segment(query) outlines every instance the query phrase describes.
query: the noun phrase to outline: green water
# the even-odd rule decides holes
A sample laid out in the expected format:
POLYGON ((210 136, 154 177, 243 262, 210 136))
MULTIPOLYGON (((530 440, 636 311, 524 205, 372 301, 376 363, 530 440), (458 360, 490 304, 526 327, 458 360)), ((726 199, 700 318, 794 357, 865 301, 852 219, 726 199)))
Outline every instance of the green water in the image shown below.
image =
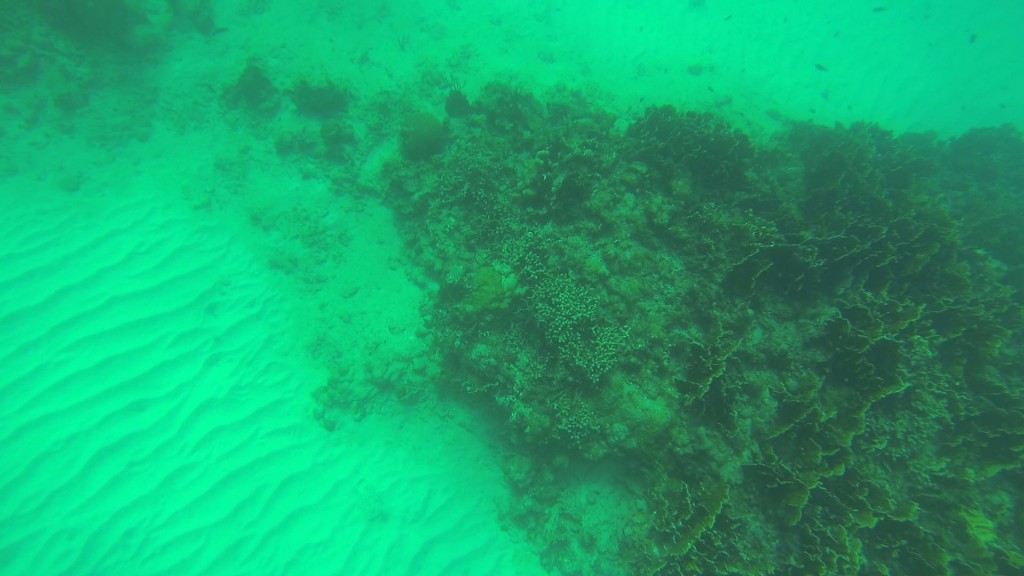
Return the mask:
POLYGON ((1 574, 884 575, 1007 575, 1024 573, 1024 391, 1022 381, 1024 163, 1021 7, 1011 2, 811 5, 807 3, 675 2, 540 3, 139 0, 9 0, 0 19, 0 561, 1 574))

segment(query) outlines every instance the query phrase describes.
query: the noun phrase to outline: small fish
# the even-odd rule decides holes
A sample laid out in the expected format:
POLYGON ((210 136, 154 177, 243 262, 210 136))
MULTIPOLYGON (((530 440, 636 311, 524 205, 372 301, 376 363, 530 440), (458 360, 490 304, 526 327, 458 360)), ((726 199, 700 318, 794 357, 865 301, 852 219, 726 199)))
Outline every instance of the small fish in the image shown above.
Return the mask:
POLYGON ((823 72, 827 72, 828 70, 825 66, 819 63, 816 63, 815 66, 816 70, 823 72))

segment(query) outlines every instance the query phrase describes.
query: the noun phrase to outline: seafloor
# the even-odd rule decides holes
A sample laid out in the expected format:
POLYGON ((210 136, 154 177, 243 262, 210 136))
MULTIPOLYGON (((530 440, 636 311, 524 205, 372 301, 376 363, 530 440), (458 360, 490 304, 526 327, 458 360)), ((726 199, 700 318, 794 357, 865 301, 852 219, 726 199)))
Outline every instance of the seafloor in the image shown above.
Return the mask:
MULTIPOLYGON (((31 574, 51 537, 34 512, 60 509, 32 474, 49 452, 104 424, 102 384, 121 362, 144 362, 129 348, 105 359, 104 334, 133 325, 144 336, 150 324, 113 320, 102 302, 139 299, 141 306, 168 305, 165 321, 181 324, 160 343, 185 341, 210 357, 146 402, 174 396, 187 382, 238 361, 214 381, 232 382, 250 362, 264 375, 290 373, 283 357, 304 356, 308 374, 282 387, 292 402, 283 412, 277 400, 253 407, 226 443, 255 456, 225 477, 231 481, 275 466, 261 455, 259 413, 307 423, 301 484, 388 498, 371 485, 386 477, 395 491, 414 490, 399 459, 379 462, 378 476, 335 466, 311 444, 380 441, 356 430, 378 425, 384 450, 420 452, 445 425, 479 439, 481 453, 464 462, 438 446, 431 457, 464 467, 487 466, 489 487, 458 487, 496 505, 479 530, 505 533, 512 545, 488 540, 431 565, 431 517, 462 538, 472 513, 444 515, 442 504, 391 517, 375 503, 359 538, 312 536, 317 548, 373 549, 374 530, 398 534, 414 524, 426 537, 403 556, 393 547, 307 573, 454 573, 533 574, 1009 575, 1024 572, 1024 363, 1020 359, 1024 318, 1024 138, 991 101, 973 124, 963 108, 948 118, 882 122, 819 93, 823 111, 755 105, 743 88, 635 97, 636 84, 557 80, 558 53, 535 54, 551 76, 511 75, 479 54, 446 48, 448 61, 424 64, 432 38, 443 45, 452 28, 404 15, 396 3, 351 11, 321 3, 301 21, 274 20, 272 4, 251 0, 229 10, 201 2, 170 2, 163 13, 135 2, 46 2, 10 5, 3 32, 3 196, 27 222, 53 218, 38 230, 10 225, 3 295, 8 382, 0 379, 5 444, 18 448, 18 469, 4 473, 0 566, 31 574), (88 262, 112 234, 153 257, 125 273, 150 300, 105 286, 81 302, 69 296, 115 268, 88 262), (218 352, 239 328, 205 324, 237 309, 252 323, 272 320, 292 339, 237 358, 218 352), (33 250, 61 242, 62 221, 79 225, 92 212, 91 236, 47 266, 76 280, 52 284, 53 298, 40 296, 33 250), (185 282, 165 269, 193 265, 186 278, 217 278, 216 291, 195 283, 173 307, 156 287, 185 282), (59 427, 72 411, 85 414, 51 446, 33 439, 39 426, 59 427), (203 233, 161 237, 166 204, 175 206, 166 222, 194 219, 203 233), (89 353, 87 379, 51 376, 70 356, 89 353), (318 21, 336 22, 339 36, 298 38, 318 21), (400 423, 414 414, 441 427, 400 423), (403 557, 401 569, 385 564, 388 553, 403 557), (201 301, 194 318, 175 311, 201 301), (91 314, 106 329, 82 329, 91 314), (291 42, 272 43, 274 24, 291 42), (116 233, 99 232, 104 219, 115 223, 116 233)), ((105 537, 103 554, 89 553, 89 523, 72 522, 70 551, 90 569, 145 568, 145 531, 169 521, 164 513, 133 529, 124 550, 105 537)), ((216 408, 201 402, 158 425, 168 434, 194 417, 212 419, 202 441, 217 443, 216 408)), ((693 59, 679 71, 685 82, 715 85, 716 65, 693 59)), ((118 461, 117 443, 96 443, 97 458, 71 459, 80 474, 97 462, 118 461)), ((133 392, 174 366, 157 359, 128 378, 133 392)), ((516 46, 512 12, 489 20, 500 45, 516 46)), ((260 521, 237 501, 219 528, 230 534, 232 513, 246 515, 245 532, 260 534, 260 521)), ((213 386, 188 392, 230 405, 236 389, 213 386)), ((836 64, 807 61, 807 75, 835 74, 836 64)), ((230 565, 230 546, 214 553, 208 569, 230 565)), ((283 563, 245 566, 257 573, 290 573, 283 563)), ((219 482, 197 467, 183 485, 219 482)), ((139 487, 155 499, 179 480, 139 487)), ((546 26, 560 14, 537 9, 531 19, 546 26)), ((714 7, 691 2, 686 11, 699 19, 714 7)), ((263 498, 253 490, 261 510, 290 505, 263 498)), ((135 247, 111 262, 134 261, 135 247)), ((74 561, 51 564, 74 574, 74 561)), ((168 539, 196 537, 201 526, 168 539)), ((285 545, 304 549, 291 531, 285 545)), ((85 496, 73 508, 89 515, 85 496)))

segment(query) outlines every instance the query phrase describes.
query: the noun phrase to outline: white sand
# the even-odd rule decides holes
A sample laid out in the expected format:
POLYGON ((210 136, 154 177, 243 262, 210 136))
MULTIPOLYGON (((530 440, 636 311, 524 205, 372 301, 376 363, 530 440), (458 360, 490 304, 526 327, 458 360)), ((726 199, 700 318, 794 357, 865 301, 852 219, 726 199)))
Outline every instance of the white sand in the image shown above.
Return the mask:
POLYGON ((15 187, 33 198, 4 191, 3 205, 12 207, 0 224, 0 326, 5 337, 0 349, 0 440, 4 454, 0 475, 0 572, 7 574, 540 574, 540 568, 498 525, 501 480, 495 458, 464 428, 397 408, 387 408, 359 422, 344 419, 332 435, 312 421, 309 389, 323 378, 295 348, 286 317, 290 308, 273 290, 266 271, 223 230, 159 199, 153 182, 128 178, 116 195, 68 197, 22 181, 15 187))

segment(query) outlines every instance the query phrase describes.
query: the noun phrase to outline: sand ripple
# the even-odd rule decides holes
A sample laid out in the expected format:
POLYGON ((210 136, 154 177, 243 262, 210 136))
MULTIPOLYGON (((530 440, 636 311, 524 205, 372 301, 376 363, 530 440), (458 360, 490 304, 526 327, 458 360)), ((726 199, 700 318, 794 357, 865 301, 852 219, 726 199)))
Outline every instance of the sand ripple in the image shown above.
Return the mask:
POLYGON ((199 224, 184 211, 156 206, 142 196, 108 205, 60 198, 19 205, 0 223, 0 444, 0 573, 19 574, 532 574, 540 572, 498 526, 492 493, 481 487, 495 484, 494 462, 459 431, 440 428, 435 422, 377 415, 325 435, 309 415, 308 390, 323 377, 304 363, 287 336, 286 306, 269 287, 267 275, 242 248, 213 226, 199 224))

